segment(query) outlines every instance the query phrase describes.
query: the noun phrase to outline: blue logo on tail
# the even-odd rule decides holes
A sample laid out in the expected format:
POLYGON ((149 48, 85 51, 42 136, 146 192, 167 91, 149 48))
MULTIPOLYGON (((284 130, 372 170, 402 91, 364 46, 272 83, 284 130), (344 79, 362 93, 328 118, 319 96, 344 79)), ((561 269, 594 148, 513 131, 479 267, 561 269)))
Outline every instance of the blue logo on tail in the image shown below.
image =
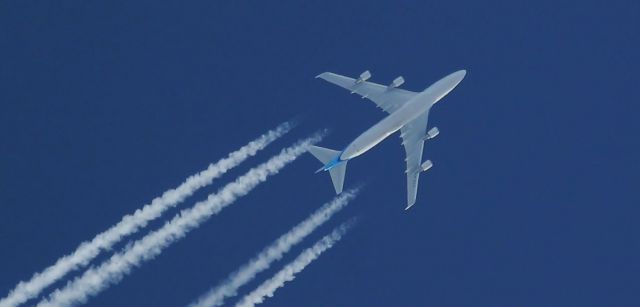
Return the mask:
POLYGON ((340 160, 340 155, 338 155, 338 156, 326 164, 323 168, 326 172, 327 171, 335 167, 342 162, 344 161, 342 160, 340 160))
POLYGON ((347 160, 341 160, 340 157, 342 153, 341 151, 341 153, 337 155, 337 156, 322 167, 315 172, 317 173, 323 171, 328 171, 337 166, 347 160))

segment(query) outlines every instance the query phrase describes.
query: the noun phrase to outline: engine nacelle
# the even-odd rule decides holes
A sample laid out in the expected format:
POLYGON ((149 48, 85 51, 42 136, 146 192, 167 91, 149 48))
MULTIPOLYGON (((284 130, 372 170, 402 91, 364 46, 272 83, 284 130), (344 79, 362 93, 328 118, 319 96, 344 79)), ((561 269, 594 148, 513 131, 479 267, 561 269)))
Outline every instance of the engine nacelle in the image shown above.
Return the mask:
POLYGON ((388 86, 391 88, 396 88, 403 84, 405 81, 403 77, 401 76, 398 77, 392 81, 392 83, 388 86))
POLYGON ((371 74, 369 70, 366 70, 366 71, 362 73, 356 81, 356 83, 360 83, 368 80, 371 76, 371 74))
POLYGON ((422 163, 420 167, 422 172, 424 172, 428 170, 433 167, 433 164, 431 160, 428 160, 423 163, 422 163))
POLYGON ((435 138, 438 134, 439 136, 439 129, 437 127, 433 127, 433 128, 429 130, 423 139, 423 140, 427 140, 435 138))

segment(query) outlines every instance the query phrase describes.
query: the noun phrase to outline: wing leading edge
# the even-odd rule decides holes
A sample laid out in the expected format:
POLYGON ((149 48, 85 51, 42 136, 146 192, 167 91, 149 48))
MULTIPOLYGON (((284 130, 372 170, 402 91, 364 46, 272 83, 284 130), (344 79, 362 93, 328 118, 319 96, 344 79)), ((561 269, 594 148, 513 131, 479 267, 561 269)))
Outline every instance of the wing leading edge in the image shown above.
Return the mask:
POLYGON ((417 93, 397 88, 391 85, 390 86, 386 86, 371 82, 366 81, 370 75, 369 73, 366 79, 356 79, 329 72, 325 72, 315 77, 337 85, 372 101, 381 109, 388 113, 392 113, 398 109, 407 101, 414 97, 417 93))

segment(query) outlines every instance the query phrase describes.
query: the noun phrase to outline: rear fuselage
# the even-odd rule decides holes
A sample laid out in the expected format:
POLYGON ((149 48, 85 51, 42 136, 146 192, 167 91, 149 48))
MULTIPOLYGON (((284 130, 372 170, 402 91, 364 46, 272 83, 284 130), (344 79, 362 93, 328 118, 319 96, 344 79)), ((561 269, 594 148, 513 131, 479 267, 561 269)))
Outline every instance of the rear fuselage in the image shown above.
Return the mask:
POLYGON ((457 86, 465 76, 466 71, 460 70, 449 75, 441 79, 408 101, 400 108, 370 128, 359 136, 345 148, 339 158, 339 160, 344 161, 354 158, 364 153, 417 117, 421 114, 425 112, 457 86))

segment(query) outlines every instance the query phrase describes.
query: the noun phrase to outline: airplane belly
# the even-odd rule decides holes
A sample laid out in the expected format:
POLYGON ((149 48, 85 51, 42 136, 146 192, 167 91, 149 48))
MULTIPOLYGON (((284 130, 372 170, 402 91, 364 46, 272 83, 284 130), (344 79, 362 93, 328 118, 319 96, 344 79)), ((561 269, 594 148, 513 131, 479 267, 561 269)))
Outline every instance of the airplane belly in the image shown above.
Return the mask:
POLYGON ((395 132, 401 128, 390 127, 374 126, 368 130, 353 141, 343 152, 340 158, 342 160, 348 160, 356 157, 362 154, 370 149, 379 143, 387 137, 395 132))
POLYGON ((429 105, 421 100, 417 100, 393 113, 363 133, 345 148, 340 158, 342 160, 346 160, 354 158, 364 153, 401 128, 406 124, 428 109, 429 105))

